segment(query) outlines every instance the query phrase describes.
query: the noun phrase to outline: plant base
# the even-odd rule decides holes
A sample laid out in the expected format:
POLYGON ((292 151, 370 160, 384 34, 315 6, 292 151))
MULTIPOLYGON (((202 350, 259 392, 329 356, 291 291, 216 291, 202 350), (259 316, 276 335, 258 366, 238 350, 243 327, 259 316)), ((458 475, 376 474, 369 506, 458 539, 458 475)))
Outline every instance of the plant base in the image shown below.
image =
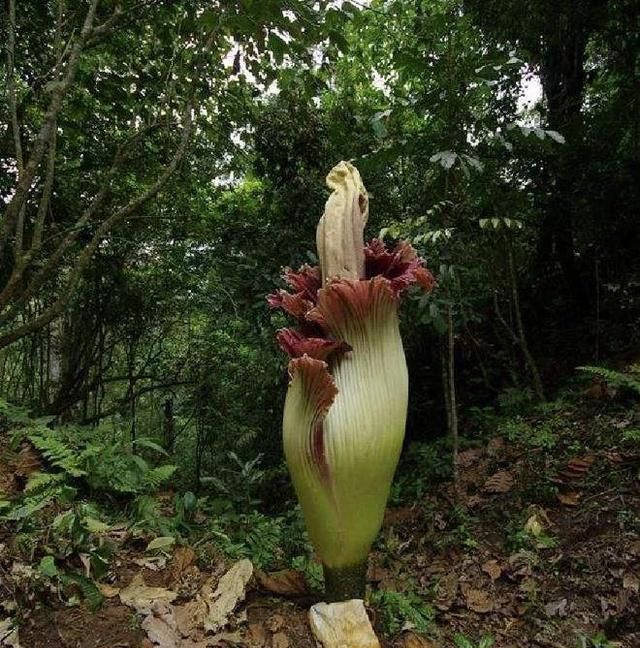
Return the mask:
POLYGON ((355 599, 364 599, 366 583, 367 561, 349 566, 334 568, 323 565, 323 569, 325 582, 325 597, 327 602, 337 602, 355 599))

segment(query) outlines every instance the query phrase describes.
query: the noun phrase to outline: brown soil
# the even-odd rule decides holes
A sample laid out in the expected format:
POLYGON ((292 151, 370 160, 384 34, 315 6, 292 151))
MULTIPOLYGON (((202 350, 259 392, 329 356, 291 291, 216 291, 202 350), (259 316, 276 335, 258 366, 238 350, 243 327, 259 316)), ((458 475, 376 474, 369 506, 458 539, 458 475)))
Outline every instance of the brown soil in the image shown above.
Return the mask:
POLYGON ((25 648, 137 648, 142 646, 146 634, 139 628, 137 620, 129 608, 109 600, 102 608, 94 614, 81 607, 68 608, 55 611, 46 608, 34 611, 20 629, 20 643, 25 648))

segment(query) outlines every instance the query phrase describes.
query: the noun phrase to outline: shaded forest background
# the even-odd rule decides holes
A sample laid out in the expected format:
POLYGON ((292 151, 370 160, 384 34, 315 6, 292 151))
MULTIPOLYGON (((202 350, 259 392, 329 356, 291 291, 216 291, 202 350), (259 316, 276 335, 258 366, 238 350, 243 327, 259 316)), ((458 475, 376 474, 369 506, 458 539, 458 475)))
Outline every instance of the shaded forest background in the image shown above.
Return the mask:
POLYGON ((0 195, 4 204, 0 250, 0 392, 7 401, 49 417, 50 425, 75 424, 99 429, 129 454, 139 439, 153 439, 170 455, 180 487, 197 492, 215 487, 232 451, 240 467, 259 457, 274 493, 288 482, 281 466, 280 424, 287 374, 273 334, 284 321, 268 311, 263 297, 279 284, 282 267, 314 260, 314 231, 327 194, 323 178, 337 160, 352 160, 359 168, 372 198, 368 235, 411 239, 438 279, 439 289, 432 300, 414 296, 402 319, 411 383, 408 441, 440 437, 480 407, 501 401, 543 401, 585 364, 628 365, 638 348, 640 220, 640 6, 631 0, 510 1, 404 0, 353 3, 249 1, 241 2, 16 2, 5 0, 2 29, 5 49, 0 120, 0 195))
POLYGON ((280 415, 287 374, 273 334, 282 321, 266 309, 264 296, 278 284, 282 267, 314 260, 314 229, 326 198, 324 175, 338 159, 354 160, 372 197, 369 235, 411 239, 437 276, 440 290, 432 301, 414 299, 402 317, 411 377, 409 439, 431 439, 452 425, 448 368, 455 370, 455 408, 463 412, 516 390, 521 398, 544 399, 580 364, 628 360, 639 342, 640 9, 634 1, 375 1, 368 5, 294 2, 70 2, 6 3, 2 22, 7 56, 4 62, 0 149, 0 194, 5 202, 0 252, 0 391, 6 399, 63 422, 106 427, 118 438, 159 438, 178 466, 179 482, 197 491, 234 450, 244 462, 262 453, 268 466, 280 464, 280 415))

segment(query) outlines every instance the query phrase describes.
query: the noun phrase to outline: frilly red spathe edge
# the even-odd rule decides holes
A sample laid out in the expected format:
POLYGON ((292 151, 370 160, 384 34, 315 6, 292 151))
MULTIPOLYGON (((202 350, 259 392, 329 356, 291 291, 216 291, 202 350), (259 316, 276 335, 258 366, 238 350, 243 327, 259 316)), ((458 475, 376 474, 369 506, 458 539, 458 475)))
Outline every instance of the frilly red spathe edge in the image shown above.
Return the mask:
POLYGON ((297 328, 285 328, 278 331, 277 338, 280 348, 291 358, 308 357, 326 362, 338 358, 352 349, 347 343, 333 338, 331 332, 345 317, 364 316, 371 305, 383 295, 397 302, 410 285, 416 284, 430 293, 437 284, 431 272, 423 266, 423 262, 408 241, 402 241, 391 250, 380 239, 374 239, 364 248, 365 260, 365 277, 357 280, 337 278, 323 288, 319 268, 306 265, 302 266, 297 272, 287 267, 283 277, 290 290, 280 290, 268 296, 267 301, 270 307, 283 310, 297 320, 297 328))

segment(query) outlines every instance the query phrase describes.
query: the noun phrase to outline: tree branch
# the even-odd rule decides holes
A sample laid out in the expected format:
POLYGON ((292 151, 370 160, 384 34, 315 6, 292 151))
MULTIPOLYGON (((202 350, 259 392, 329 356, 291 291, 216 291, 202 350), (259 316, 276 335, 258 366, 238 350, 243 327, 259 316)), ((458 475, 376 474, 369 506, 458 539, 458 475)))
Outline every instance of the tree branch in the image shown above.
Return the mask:
MULTIPOLYGON (((15 0, 8 0, 8 25, 7 48, 7 87, 9 118, 12 135, 18 175, 18 181, 24 173, 24 161, 20 129, 17 112, 17 102, 15 76, 15 41, 16 29, 15 0)), ((24 204, 19 211, 15 245, 17 257, 21 252, 24 227, 25 208, 24 204)))
POLYGON ((16 225, 16 221, 25 203, 38 168, 43 158, 45 150, 51 139, 57 116, 60 110, 65 96, 75 77, 84 45, 91 32, 99 0, 91 0, 81 31, 70 55, 65 74, 62 80, 52 83, 51 93, 52 97, 41 128, 35 140, 31 154, 17 183, 14 194, 5 208, 0 236, 0 263, 4 257, 4 249, 8 240, 12 234, 16 225))
MULTIPOLYGON (((128 217, 143 205, 158 194, 174 172, 185 154, 193 126, 194 101, 191 100, 185 110, 183 134, 172 159, 154 183, 144 192, 131 200, 100 224, 89 243, 80 253, 71 271, 61 296, 34 319, 0 336, 0 349, 29 334, 47 325, 62 313, 71 299, 73 291, 99 244, 114 225, 128 217)), ((39 284, 20 297, 19 304, 24 305, 46 279, 48 274, 43 272, 52 263, 48 263, 37 275, 39 284)), ((85 222, 89 220, 88 213, 97 211, 98 197, 96 197, 83 216, 85 222)), ((60 248, 66 249, 71 243, 65 246, 63 242, 54 255, 56 258, 55 265, 63 253, 60 248)), ((15 318, 17 312, 14 306, 4 320, 15 318)), ((77 232, 72 232, 65 240, 73 241, 77 236, 77 232)), ((102 199, 106 194, 106 188, 103 189, 102 199)))

